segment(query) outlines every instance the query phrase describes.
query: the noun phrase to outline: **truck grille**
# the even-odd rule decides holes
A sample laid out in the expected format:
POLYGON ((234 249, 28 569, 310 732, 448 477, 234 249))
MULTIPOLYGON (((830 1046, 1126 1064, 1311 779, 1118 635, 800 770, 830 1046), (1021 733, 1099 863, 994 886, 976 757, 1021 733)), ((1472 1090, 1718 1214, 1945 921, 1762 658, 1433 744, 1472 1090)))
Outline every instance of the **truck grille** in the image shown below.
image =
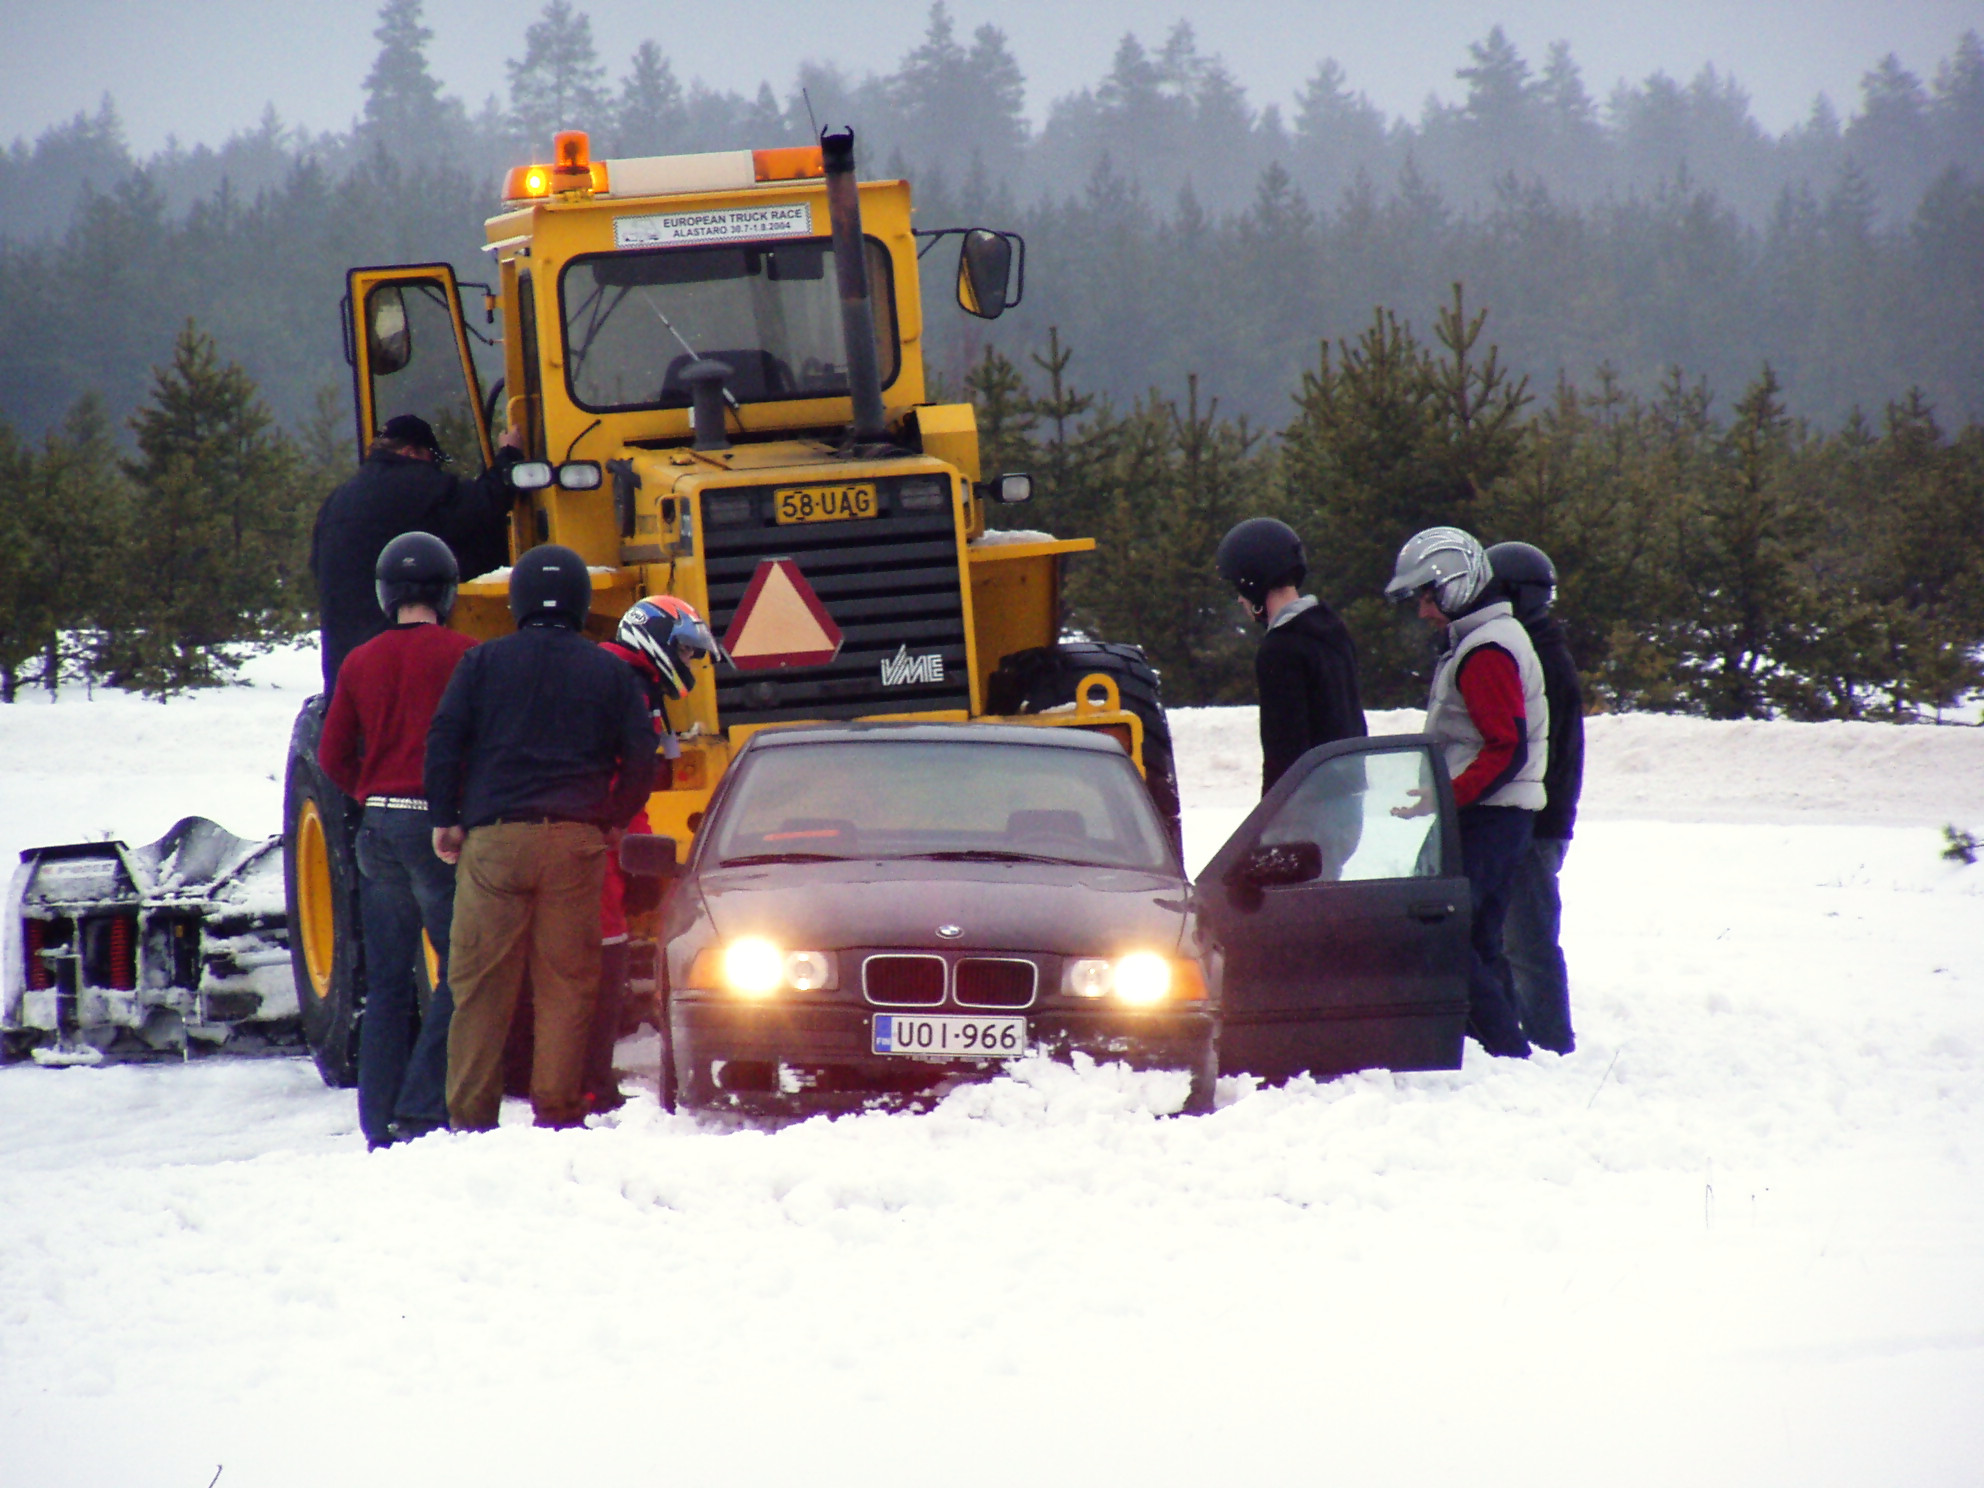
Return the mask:
POLYGON ((775 526, 772 517, 772 487, 749 488, 753 514, 748 524, 703 526, 711 628, 719 639, 725 635, 761 560, 790 557, 843 633, 842 649, 829 665, 748 671, 718 669, 717 704, 725 724, 844 719, 881 714, 969 709, 969 676, 954 522, 948 501, 940 512, 909 512, 895 509, 894 482, 878 481, 880 514, 872 519, 775 526), (930 666, 900 668, 913 679, 886 686, 884 665, 900 655, 907 661, 931 654, 942 658, 942 681, 929 678, 930 666))

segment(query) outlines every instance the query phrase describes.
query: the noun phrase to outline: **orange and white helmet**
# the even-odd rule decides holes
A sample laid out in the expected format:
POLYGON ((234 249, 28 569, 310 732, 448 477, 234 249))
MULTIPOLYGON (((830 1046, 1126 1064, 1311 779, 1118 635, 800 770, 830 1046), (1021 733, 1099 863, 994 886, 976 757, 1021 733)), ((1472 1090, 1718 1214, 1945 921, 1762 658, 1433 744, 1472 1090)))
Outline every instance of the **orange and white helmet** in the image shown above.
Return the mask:
POLYGON ((675 596, 659 595, 640 599, 623 615, 615 635, 619 644, 644 656, 655 666, 669 697, 680 698, 695 685, 689 662, 699 656, 722 657, 709 628, 691 604, 675 596))

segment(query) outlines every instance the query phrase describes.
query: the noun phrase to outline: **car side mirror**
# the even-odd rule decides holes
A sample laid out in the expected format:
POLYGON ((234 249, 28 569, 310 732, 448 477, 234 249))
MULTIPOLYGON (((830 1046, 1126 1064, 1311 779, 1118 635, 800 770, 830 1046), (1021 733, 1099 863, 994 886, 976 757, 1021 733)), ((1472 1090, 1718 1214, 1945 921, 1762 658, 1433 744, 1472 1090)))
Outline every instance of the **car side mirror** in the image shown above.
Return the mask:
POLYGON ((960 250, 957 295, 958 305, 968 313, 987 320, 998 318, 1008 306, 1013 263, 1013 246, 1005 235, 985 229, 973 229, 964 233, 960 250))
POLYGON ((622 838, 619 850, 619 861, 624 872, 635 877, 672 878, 681 876, 685 866, 676 860, 676 840, 669 836, 646 834, 628 834, 622 838))
POLYGON ((401 287, 382 284, 371 291, 366 302, 369 370, 373 376, 389 376, 405 368, 412 357, 412 338, 401 287))
POLYGON ((1257 845, 1240 864, 1234 876, 1235 881, 1255 889, 1314 881, 1322 876, 1322 852, 1317 842, 1297 841, 1257 845))

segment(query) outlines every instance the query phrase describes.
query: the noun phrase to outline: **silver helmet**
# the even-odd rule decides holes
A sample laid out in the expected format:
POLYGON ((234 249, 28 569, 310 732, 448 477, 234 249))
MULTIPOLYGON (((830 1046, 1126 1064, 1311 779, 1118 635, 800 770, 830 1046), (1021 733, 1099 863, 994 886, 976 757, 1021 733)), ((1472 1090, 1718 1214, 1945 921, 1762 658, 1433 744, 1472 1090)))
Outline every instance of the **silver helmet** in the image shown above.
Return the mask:
POLYGON ((1435 527, 1418 532, 1403 545, 1396 560, 1394 576, 1385 587, 1385 596, 1395 601, 1411 600, 1430 588, 1437 607, 1449 617, 1461 615, 1484 593, 1492 578, 1492 569, 1482 545, 1470 534, 1456 527, 1435 527))

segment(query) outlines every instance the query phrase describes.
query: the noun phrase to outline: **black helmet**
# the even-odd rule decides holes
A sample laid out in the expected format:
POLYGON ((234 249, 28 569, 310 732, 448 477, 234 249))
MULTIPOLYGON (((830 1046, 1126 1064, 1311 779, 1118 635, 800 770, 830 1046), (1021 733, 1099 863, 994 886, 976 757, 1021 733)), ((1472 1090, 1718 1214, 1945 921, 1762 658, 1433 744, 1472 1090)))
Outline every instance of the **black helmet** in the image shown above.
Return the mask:
POLYGON ((1487 556, 1495 579, 1510 599, 1516 618, 1528 622, 1546 617, 1553 603, 1558 580, 1554 564, 1545 553, 1530 544, 1519 542, 1502 542, 1487 549, 1487 556))
POLYGON ((510 576, 509 597, 511 612, 519 626, 541 623, 561 624, 576 629, 582 626, 591 606, 592 584, 584 559, 573 550, 558 544, 543 544, 528 551, 519 558, 510 576))
POLYGON ((396 538, 382 550, 375 567, 376 594, 379 607, 389 622, 396 621, 399 607, 416 604, 430 606, 443 622, 448 618, 455 598, 459 576, 457 561, 446 543, 432 534, 413 530, 396 538))
POLYGON ((1252 610, 1259 614, 1270 590, 1288 585, 1299 585, 1306 575, 1306 560, 1302 540, 1287 524, 1273 518, 1259 517, 1240 522, 1225 535, 1216 551, 1216 567, 1224 580, 1235 587, 1252 610))

